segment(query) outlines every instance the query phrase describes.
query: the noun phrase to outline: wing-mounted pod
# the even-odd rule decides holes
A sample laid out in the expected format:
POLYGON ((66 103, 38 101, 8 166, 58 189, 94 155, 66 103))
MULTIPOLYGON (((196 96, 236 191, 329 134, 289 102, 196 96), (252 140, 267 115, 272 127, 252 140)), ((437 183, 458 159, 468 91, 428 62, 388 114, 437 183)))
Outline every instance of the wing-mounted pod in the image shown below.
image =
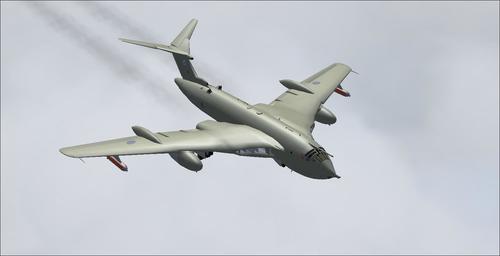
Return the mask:
POLYGON ((106 158, 117 167, 122 171, 127 172, 128 170, 128 168, 126 164, 121 160, 119 156, 107 156, 106 158))
POLYGON ((190 151, 178 151, 180 152, 176 152, 170 153, 170 155, 177 163, 186 168, 192 171, 196 172, 201 170, 203 166, 198 154, 194 152, 190 151))
POLYGON ((137 136, 142 137, 152 142, 159 144, 161 144, 161 142, 157 136, 154 133, 147 129, 143 127, 139 126, 133 126, 132 129, 137 136))
POLYGON ((311 94, 313 94, 313 91, 312 91, 299 82, 292 80, 288 79, 284 79, 279 81, 282 85, 289 89, 292 89, 304 92, 311 94))
POLYGON ((337 119, 335 115, 328 109, 325 106, 321 105, 318 111, 315 116, 315 121, 325 124, 326 124, 330 125, 335 123, 337 119))
POLYGON ((345 97, 349 97, 351 96, 349 92, 350 91, 345 90, 341 85, 338 85, 335 90, 335 92, 345 97))
MULTIPOLYGON (((203 152, 183 151, 174 152, 169 154, 177 163, 186 168, 192 171, 198 171, 202 169, 203 165, 201 160, 210 156, 214 153, 212 152, 203 152)), ((162 143, 156 135, 156 134, 145 128, 140 126, 133 126, 132 129, 137 136, 144 138, 154 143, 160 144, 162 143)), ((119 162, 114 161, 108 157, 108 159, 121 169, 124 170, 119 166, 119 162)))

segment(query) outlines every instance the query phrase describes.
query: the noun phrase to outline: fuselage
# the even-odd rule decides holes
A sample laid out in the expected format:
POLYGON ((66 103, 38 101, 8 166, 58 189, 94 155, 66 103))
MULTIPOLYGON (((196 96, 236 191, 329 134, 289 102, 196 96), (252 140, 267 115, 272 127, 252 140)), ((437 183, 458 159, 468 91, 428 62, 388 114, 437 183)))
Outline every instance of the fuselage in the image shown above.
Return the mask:
POLYGON ((260 157, 266 156, 271 157, 282 166, 286 166, 294 171, 311 178, 322 179, 337 177, 332 162, 328 155, 320 145, 312 138, 311 134, 303 134, 279 118, 253 106, 238 98, 224 91, 219 87, 214 87, 209 85, 205 86, 179 78, 176 78, 175 82, 188 99, 202 111, 218 121, 246 125, 261 131, 275 139, 284 147, 284 151, 273 149, 266 149, 267 154, 259 154, 260 157))

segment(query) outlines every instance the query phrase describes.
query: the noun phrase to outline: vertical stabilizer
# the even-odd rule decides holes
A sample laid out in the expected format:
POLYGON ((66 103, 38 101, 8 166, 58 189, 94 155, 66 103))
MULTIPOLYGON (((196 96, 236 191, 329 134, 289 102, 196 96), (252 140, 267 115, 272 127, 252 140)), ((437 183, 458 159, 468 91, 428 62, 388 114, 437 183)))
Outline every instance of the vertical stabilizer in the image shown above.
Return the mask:
POLYGON ((190 39, 196 26, 198 22, 196 19, 191 19, 190 21, 179 34, 172 42, 171 45, 174 46, 187 53, 190 54, 190 39))
POLYGON ((150 48, 157 49, 169 52, 173 54, 175 60, 180 73, 181 73, 182 78, 205 86, 209 84, 205 80, 197 76, 196 72, 190 61, 190 60, 194 58, 190 55, 190 39, 198 22, 196 19, 192 19, 183 29, 171 43, 170 45, 166 45, 157 43, 152 43, 134 40, 120 38, 121 41, 150 48))

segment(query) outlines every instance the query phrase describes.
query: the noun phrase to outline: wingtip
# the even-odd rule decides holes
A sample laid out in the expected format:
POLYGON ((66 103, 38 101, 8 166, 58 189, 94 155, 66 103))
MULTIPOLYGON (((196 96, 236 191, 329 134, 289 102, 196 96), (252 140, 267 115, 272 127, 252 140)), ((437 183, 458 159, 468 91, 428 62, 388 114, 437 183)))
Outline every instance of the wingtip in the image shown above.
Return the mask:
POLYGON ((73 153, 75 153, 73 149, 72 151, 72 147, 64 147, 66 148, 61 148, 60 147, 59 152, 62 154, 68 157, 75 158, 79 158, 82 156, 78 156, 73 153))
POLYGON ((73 157, 69 154, 68 149, 67 147, 63 148, 61 148, 60 147, 59 152, 64 155, 70 157, 73 157))
POLYGON ((136 44, 135 41, 135 40, 128 39, 124 38, 118 38, 118 40, 120 40, 122 42, 134 44, 136 44))

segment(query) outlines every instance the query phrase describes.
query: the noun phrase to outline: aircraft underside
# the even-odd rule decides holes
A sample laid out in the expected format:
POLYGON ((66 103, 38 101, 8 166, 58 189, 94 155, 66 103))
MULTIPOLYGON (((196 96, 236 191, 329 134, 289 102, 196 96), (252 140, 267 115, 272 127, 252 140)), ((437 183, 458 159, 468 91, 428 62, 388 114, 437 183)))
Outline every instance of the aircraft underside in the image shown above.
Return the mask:
POLYGON ((333 92, 346 97, 351 96, 340 84, 353 69, 344 64, 338 63, 330 65, 300 82, 289 79, 279 80, 287 90, 271 103, 251 105, 240 99, 222 90, 222 86, 213 86, 198 76, 191 62, 190 39, 198 21, 193 18, 169 45, 126 39, 119 39, 125 42, 172 53, 182 78, 175 78, 176 85, 195 106, 216 120, 201 121, 194 129, 164 132, 153 132, 141 126, 132 126, 134 136, 63 148, 59 150, 65 155, 76 158, 95 157, 105 157, 121 170, 128 171, 128 166, 122 161, 121 156, 167 153, 179 164, 189 170, 198 171, 203 168, 202 160, 212 156, 215 152, 230 153, 242 156, 272 158, 281 166, 286 167, 307 177, 318 179, 338 178, 328 153, 311 136, 316 122, 331 125, 337 121, 336 116, 323 105, 333 92))

